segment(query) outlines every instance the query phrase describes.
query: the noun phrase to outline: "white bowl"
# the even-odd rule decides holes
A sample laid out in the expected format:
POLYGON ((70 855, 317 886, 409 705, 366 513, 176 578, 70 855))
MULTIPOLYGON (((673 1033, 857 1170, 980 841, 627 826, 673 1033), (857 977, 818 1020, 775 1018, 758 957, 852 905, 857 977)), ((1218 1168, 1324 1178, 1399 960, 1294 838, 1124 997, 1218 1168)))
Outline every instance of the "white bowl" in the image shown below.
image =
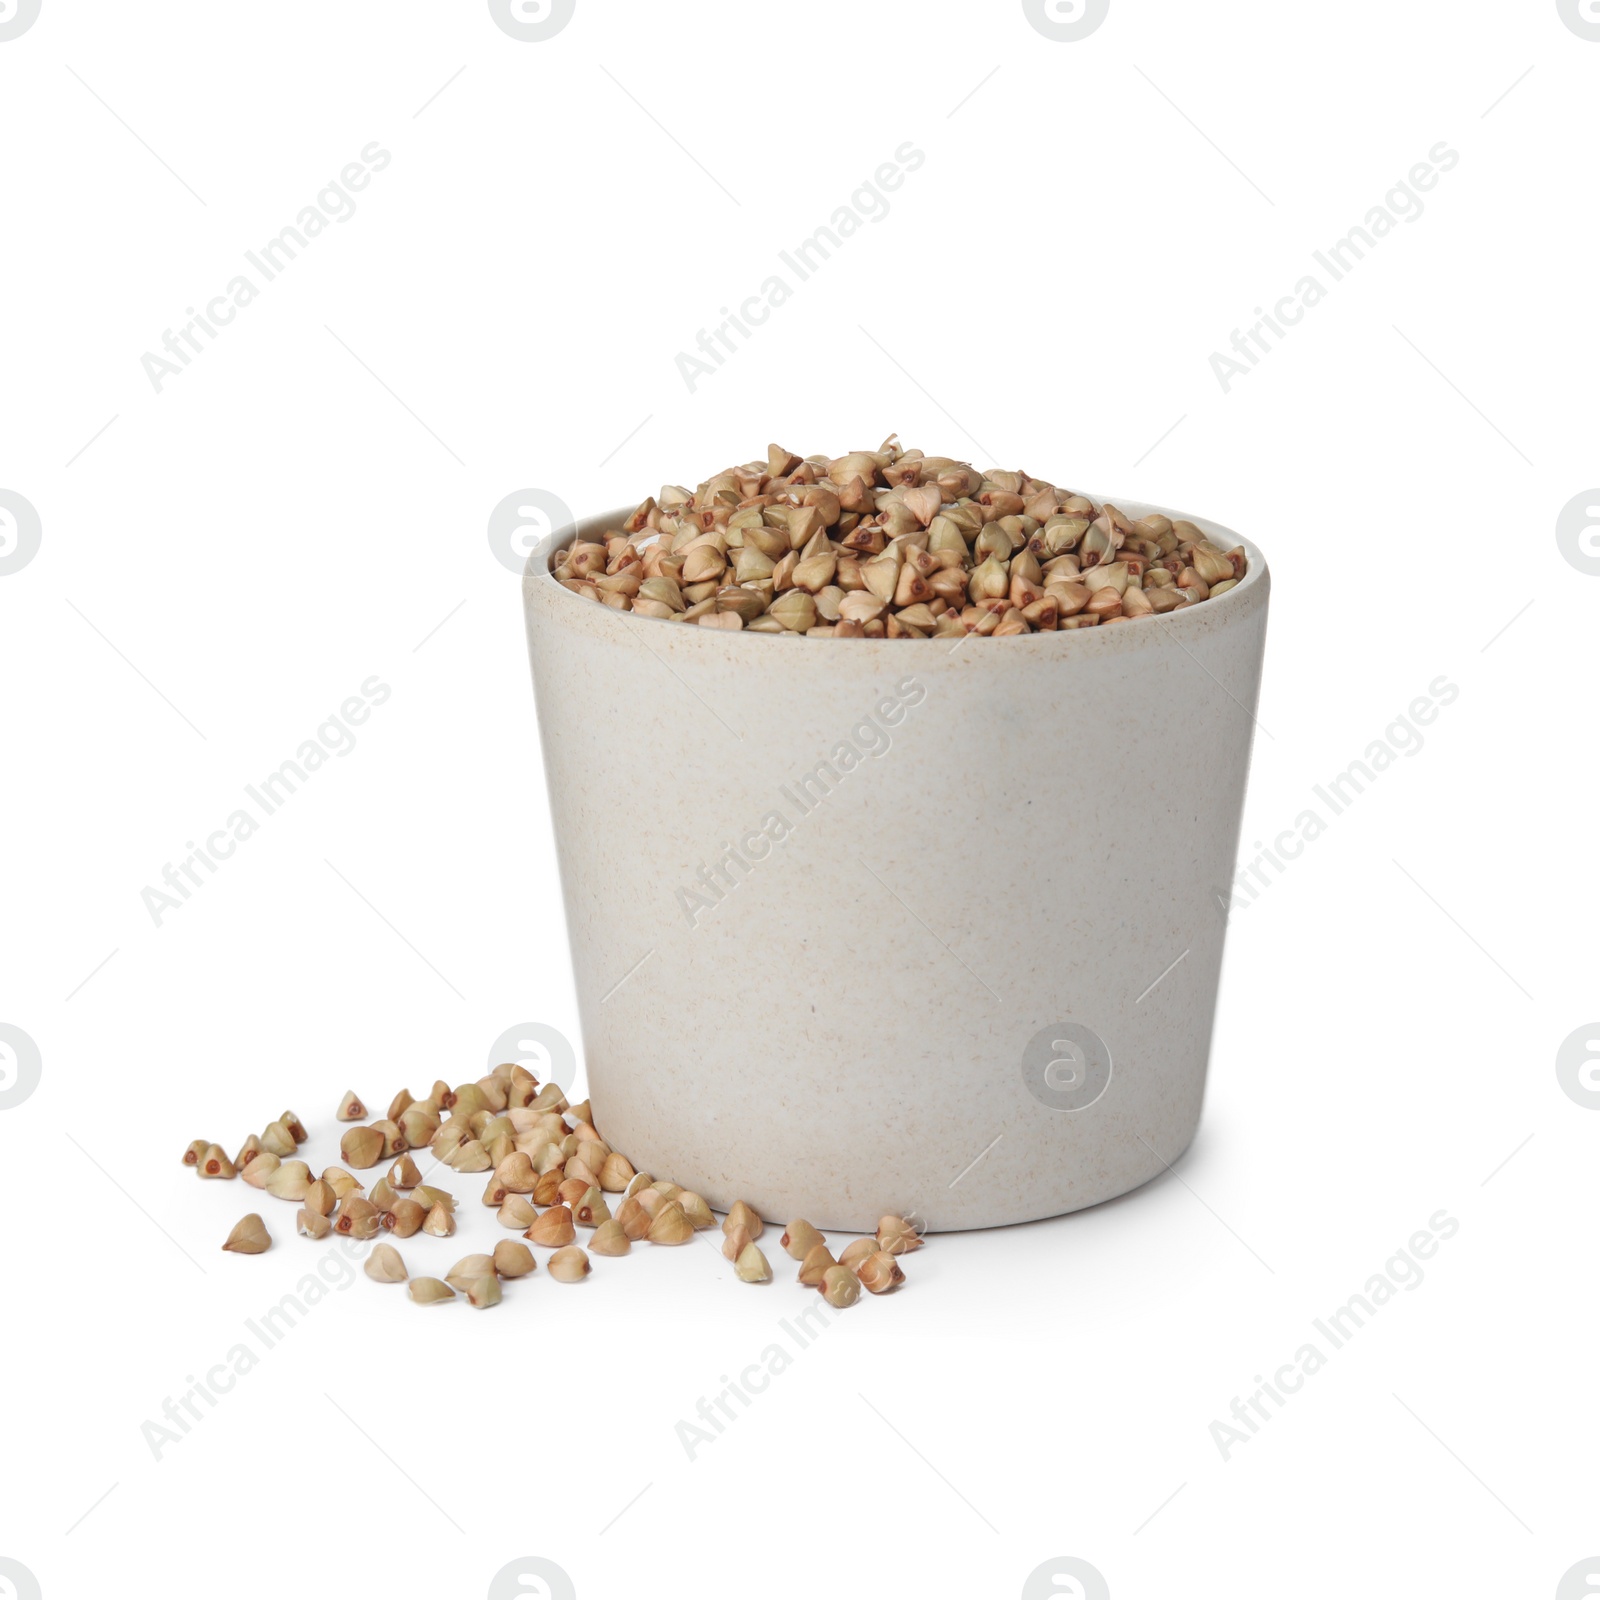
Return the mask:
MULTIPOLYGON (((807 1218, 821 1228, 871 1230, 884 1212, 915 1213, 932 1231, 1013 1223, 1071 1211, 1128 1191, 1162 1171, 1191 1141, 1200 1117, 1262 661, 1270 582, 1261 552, 1226 528, 1190 517, 1224 549, 1244 543, 1250 569, 1234 590, 1189 609, 1124 625, 1001 638, 835 641, 706 629, 615 611, 561 588, 549 560, 575 536, 620 527, 628 508, 555 530, 531 556, 523 581, 528 638, 594 1112, 601 1134, 640 1168, 702 1194, 719 1210, 742 1198, 768 1219, 807 1218)), ((1157 508, 1116 500, 1133 517, 1157 508)))

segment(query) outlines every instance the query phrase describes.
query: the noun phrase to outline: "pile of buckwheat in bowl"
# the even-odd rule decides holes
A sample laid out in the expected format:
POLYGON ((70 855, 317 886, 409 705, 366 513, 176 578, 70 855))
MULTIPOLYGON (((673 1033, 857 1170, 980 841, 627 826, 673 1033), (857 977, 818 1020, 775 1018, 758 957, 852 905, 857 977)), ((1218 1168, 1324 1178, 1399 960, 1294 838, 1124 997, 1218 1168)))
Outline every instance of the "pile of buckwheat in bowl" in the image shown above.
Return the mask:
POLYGON ((979 471, 964 462, 903 449, 892 435, 878 451, 803 457, 770 445, 765 459, 726 469, 691 490, 667 485, 601 539, 578 539, 554 556, 553 577, 576 594, 635 615, 728 630, 834 638, 964 638, 1074 629, 1156 617, 1219 597, 1247 572, 1244 548, 1220 549, 1193 523, 1154 513, 1132 520, 1117 508, 1017 471, 979 471))

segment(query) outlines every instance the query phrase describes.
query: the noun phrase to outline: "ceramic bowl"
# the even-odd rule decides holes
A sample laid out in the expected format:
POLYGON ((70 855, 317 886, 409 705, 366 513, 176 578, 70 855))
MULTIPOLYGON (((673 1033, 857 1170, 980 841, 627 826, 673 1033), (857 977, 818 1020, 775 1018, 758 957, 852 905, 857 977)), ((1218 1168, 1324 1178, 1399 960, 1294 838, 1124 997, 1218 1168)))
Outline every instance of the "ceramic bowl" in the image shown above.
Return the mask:
MULTIPOLYGON (((1180 612, 1124 625, 996 639, 835 641, 706 629, 618 612, 563 589, 549 573, 551 555, 574 537, 620 526, 631 507, 554 530, 532 554, 523 580, 527 633, 592 1101, 600 1132, 640 1168, 701 1193, 719 1210, 742 1198, 769 1219, 807 1218, 822 1229, 871 1230, 884 1212, 914 1213, 931 1231, 1015 1223, 1088 1207, 1145 1183, 1186 1149, 1201 1113, 1265 639, 1270 577, 1260 550, 1217 523, 1191 518, 1224 549, 1244 543, 1250 570, 1232 592, 1180 612)), ((1135 518, 1155 508, 1116 499, 1135 518)))

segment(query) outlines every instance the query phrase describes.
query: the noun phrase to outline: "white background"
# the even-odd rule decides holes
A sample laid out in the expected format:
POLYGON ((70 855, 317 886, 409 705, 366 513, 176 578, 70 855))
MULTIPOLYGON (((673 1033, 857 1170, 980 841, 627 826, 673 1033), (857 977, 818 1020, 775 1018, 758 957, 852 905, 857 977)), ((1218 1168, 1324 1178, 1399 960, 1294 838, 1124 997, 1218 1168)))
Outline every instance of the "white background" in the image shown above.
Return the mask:
MULTIPOLYGON (((0 484, 38 509, 42 548, 0 584, 1 1020, 37 1042, 43 1081, 0 1118, 0 1549, 50 1597, 186 1587, 478 1595, 516 1557, 557 1561, 580 1595, 1018 1594, 1056 1556, 1092 1562, 1114 1596, 1554 1595, 1567 1569, 1596 1553, 1593 1210, 1599 1116, 1561 1092, 1555 1052, 1600 1009, 1594 987, 1592 630, 1600 585, 1558 550, 1557 515, 1600 476, 1595 450, 1596 44, 1566 25, 1555 2, 1321 6, 1121 0, 1087 40, 1052 43, 1014 2, 780 6, 591 0, 548 42, 512 40, 481 3, 154 7, 46 0, 35 26, 0 47, 0 484), (234 1147, 288 1104, 314 1125, 313 1166, 336 1159, 336 1098, 476 1077, 502 1030, 537 1019, 578 1038, 515 582, 488 547, 489 510, 521 487, 597 511, 765 451, 870 448, 893 429, 909 444, 1215 516, 1268 551, 1276 590, 1244 840, 1273 839, 1442 675, 1460 696, 1231 926, 1204 1126, 1174 1175, 1096 1211, 1003 1232, 939 1237, 909 1262, 909 1287, 839 1319, 691 1462, 675 1429, 814 1300, 787 1280, 752 1291, 701 1245, 601 1263, 587 1285, 514 1284, 495 1315, 423 1310, 362 1278, 330 1295, 158 1461, 141 1430, 328 1252, 292 1235, 292 1208, 237 1185, 198 1185, 178 1156, 200 1134, 234 1147), (140 361, 374 140, 393 156, 357 201, 158 395, 140 361), (910 139, 927 161, 757 335, 691 394, 674 361, 910 139), (336 757, 158 928, 140 895, 376 673, 393 693, 336 757), (1444 140, 1460 162, 1260 365, 1225 394, 1209 361, 1444 140), (1460 1224, 1425 1270, 1226 1462, 1209 1430, 1442 1209, 1460 1224), (278 1242, 260 1259, 217 1249, 243 1210, 264 1210, 278 1242)), ((459 1238, 402 1246, 414 1270, 437 1272, 498 1234, 469 1180, 459 1238)))

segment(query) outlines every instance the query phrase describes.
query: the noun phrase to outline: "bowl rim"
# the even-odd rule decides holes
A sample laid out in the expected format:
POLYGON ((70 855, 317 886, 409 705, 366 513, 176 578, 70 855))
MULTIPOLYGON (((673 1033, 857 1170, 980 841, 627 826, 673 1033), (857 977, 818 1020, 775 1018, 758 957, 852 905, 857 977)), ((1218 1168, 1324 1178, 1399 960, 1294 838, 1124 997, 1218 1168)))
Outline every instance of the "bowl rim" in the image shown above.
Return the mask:
MULTIPOLYGON (((1248 565, 1244 578, 1221 598, 1146 619, 1148 626, 1132 628, 1079 628, 1007 636, 1010 650, 1033 648, 1103 649, 1183 636, 1189 626, 1200 632, 1238 620, 1257 609, 1270 593, 1270 574, 1265 555, 1255 543, 1214 519, 1120 496, 1104 496, 1082 491, 1099 507, 1109 502, 1133 518, 1158 512, 1174 520, 1188 520, 1210 536, 1245 549, 1248 565)), ((825 643, 791 631, 780 635, 685 626, 673 619, 642 616, 608 607, 564 588, 551 572, 551 557, 576 535, 617 528, 637 509, 632 506, 572 518, 544 536, 532 550, 523 568, 523 591, 531 626, 531 608, 536 598, 555 597, 554 604, 572 606, 567 619, 574 622, 607 620, 622 631, 648 627, 671 631, 664 638, 704 640, 706 646, 743 647, 741 640, 762 641, 756 647, 825 643)), ((932 639, 862 639, 849 641, 852 646, 902 647, 934 643, 932 639)), ((969 660, 985 658, 989 651, 966 653, 969 660)), ((944 652, 951 656, 964 640, 944 652)))

